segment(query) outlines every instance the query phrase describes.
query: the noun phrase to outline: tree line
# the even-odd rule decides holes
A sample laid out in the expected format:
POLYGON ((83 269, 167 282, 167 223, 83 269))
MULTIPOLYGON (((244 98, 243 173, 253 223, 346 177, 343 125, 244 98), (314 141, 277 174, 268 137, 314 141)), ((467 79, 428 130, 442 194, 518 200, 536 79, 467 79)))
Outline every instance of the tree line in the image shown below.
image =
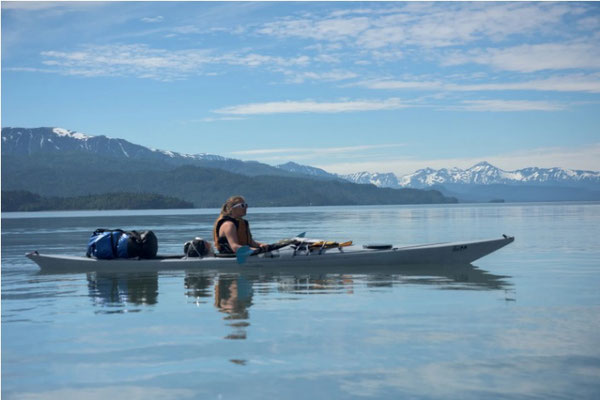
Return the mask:
POLYGON ((1 206, 2 212, 17 211, 38 211, 61 210, 98 210, 121 209, 162 209, 185 208, 193 208, 193 203, 173 197, 150 193, 134 193, 120 192, 69 197, 48 197, 27 191, 21 190, 15 191, 1 191, 1 206))

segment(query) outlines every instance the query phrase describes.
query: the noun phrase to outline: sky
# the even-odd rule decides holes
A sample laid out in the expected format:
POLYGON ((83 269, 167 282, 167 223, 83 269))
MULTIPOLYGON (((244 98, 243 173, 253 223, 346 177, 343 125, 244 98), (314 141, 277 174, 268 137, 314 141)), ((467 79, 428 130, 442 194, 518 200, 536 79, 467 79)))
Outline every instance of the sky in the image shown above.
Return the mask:
POLYGON ((581 2, 173 2, 2 2, 1 97, 2 127, 59 127, 92 135, 105 135, 153 148, 191 154, 206 153, 276 165, 290 161, 322 168, 333 173, 392 172, 401 176, 422 168, 467 168, 483 160, 507 171, 532 166, 600 170, 600 3, 581 2))

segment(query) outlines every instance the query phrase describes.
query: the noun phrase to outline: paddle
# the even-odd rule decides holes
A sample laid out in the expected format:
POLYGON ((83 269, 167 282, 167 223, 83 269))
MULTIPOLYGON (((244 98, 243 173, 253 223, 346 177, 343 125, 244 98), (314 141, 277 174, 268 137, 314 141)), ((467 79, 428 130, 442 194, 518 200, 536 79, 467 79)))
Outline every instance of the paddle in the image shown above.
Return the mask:
POLYGON ((236 252, 236 258, 239 265, 244 264, 246 261, 247 257, 254 253, 254 252, 255 251, 248 246, 247 245, 240 247, 236 252))
MULTIPOLYGON (((252 249, 247 245, 239 248, 236 252, 236 257, 238 264, 245 264, 247 257, 253 254, 258 254, 261 252, 260 249, 257 251, 252 249)), ((302 232, 294 238, 281 240, 273 245, 269 245, 269 250, 273 250, 278 249, 293 243, 295 238, 304 238, 306 232, 302 232)))

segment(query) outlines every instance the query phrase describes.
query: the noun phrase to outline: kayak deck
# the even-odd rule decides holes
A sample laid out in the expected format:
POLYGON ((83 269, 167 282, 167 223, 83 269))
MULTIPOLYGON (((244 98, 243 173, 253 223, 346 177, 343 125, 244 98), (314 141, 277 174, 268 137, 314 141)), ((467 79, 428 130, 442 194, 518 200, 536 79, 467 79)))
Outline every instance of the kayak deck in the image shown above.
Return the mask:
POLYGON ((243 265, 238 264, 236 258, 220 257, 188 258, 184 256, 159 256, 153 259, 119 259, 103 260, 82 256, 41 254, 35 251, 25 255, 37 264, 42 271, 49 272, 129 271, 133 272, 144 271, 212 269, 238 269, 242 267, 255 268, 270 266, 279 268, 292 267, 306 267, 335 266, 344 267, 385 265, 387 266, 429 264, 468 264, 493 252, 514 241, 514 237, 503 235, 502 238, 475 241, 416 245, 383 249, 365 249, 361 246, 349 246, 340 251, 332 249, 322 253, 296 253, 290 248, 281 249, 277 254, 266 254, 249 257, 243 265))

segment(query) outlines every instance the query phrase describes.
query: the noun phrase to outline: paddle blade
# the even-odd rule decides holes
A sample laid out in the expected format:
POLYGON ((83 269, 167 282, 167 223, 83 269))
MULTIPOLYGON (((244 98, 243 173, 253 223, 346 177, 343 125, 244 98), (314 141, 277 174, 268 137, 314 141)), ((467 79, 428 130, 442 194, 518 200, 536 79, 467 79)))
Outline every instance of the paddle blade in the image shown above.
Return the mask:
POLYGON ((253 253, 253 250, 248 246, 241 246, 236 252, 236 258, 239 265, 244 264, 246 261, 247 257, 253 253))

